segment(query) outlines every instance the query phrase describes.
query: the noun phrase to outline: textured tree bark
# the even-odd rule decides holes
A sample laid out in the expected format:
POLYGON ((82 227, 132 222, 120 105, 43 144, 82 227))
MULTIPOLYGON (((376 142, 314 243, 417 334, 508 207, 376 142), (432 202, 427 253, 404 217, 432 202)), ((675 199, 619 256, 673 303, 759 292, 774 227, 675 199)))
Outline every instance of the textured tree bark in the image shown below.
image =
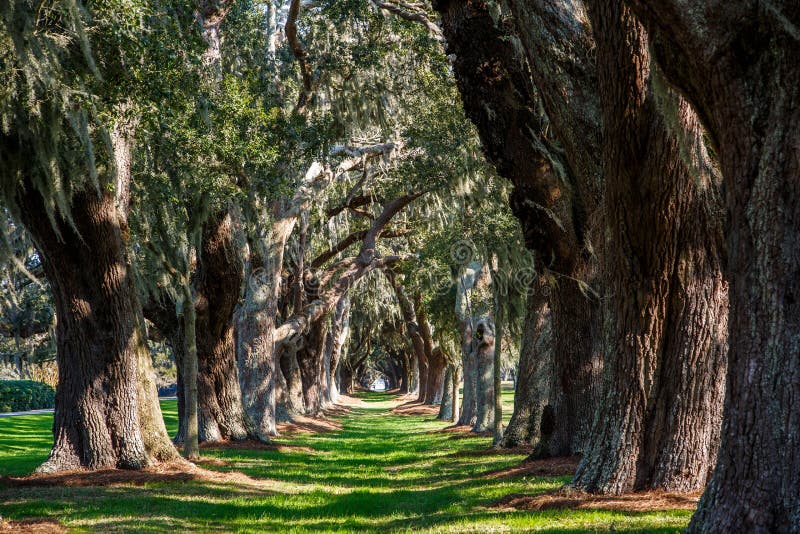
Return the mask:
POLYGON ((668 491, 695 491, 705 487, 718 447, 724 384, 727 289, 721 273, 721 228, 716 196, 717 180, 705 153, 702 128, 689 105, 668 89, 656 95, 657 74, 651 71, 647 34, 630 11, 615 0, 591 0, 591 11, 597 44, 597 56, 604 125, 605 202, 608 240, 603 250, 610 297, 606 299, 607 334, 603 392, 591 441, 572 484, 587 491, 617 494, 633 490, 656 488, 668 491))
POLYGON ((427 404, 438 404, 441 402, 445 368, 446 368, 446 362, 443 355, 440 350, 434 348, 431 327, 428 321, 420 293, 416 293, 414 301, 414 306, 419 327, 419 333, 422 338, 426 359, 427 366, 426 373, 426 383, 424 391, 424 396, 420 394, 419 400, 427 404))
POLYGON ((191 460, 199 457, 198 382, 198 362, 196 340, 196 317, 192 290, 188 280, 185 280, 181 286, 184 302, 182 322, 184 326, 184 348, 182 362, 182 392, 184 423, 184 455, 191 460))
POLYGON ((234 236, 234 223, 230 212, 224 211, 214 215, 204 227, 198 265, 195 275, 195 297, 197 317, 198 383, 198 393, 200 410, 199 427, 200 441, 209 442, 227 440, 260 439, 244 409, 238 375, 233 319, 244 277, 244 268, 234 236))
POLYGON ((279 388, 280 394, 277 399, 277 420, 280 422, 290 420, 295 416, 304 414, 304 409, 303 388, 299 365, 297 360, 296 351, 286 348, 280 350, 279 359, 281 372, 279 377, 279 388))
POLYGON ((403 287, 396 278, 395 274, 390 270, 384 270, 394 289, 405 325, 407 334, 410 339, 413 351, 413 361, 409 393, 416 393, 419 400, 424 401, 427 390, 427 371, 428 365, 425 348, 425 344, 418 325, 416 310, 414 304, 408 296, 403 287))
POLYGON ((546 297, 536 287, 532 287, 528 296, 526 313, 520 351, 519 368, 514 399, 514 411, 503 438, 502 446, 511 448, 539 443, 540 436, 540 425, 543 411, 549 400, 553 371, 553 351, 550 315, 546 297))
POLYGON ((340 369, 340 373, 342 388, 345 393, 349 394, 353 394, 353 373, 351 369, 343 365, 340 369))
POLYGON ((335 378, 339 367, 344 346, 349 336, 350 328, 350 300, 348 296, 343 296, 337 304, 331 323, 331 329, 328 335, 330 342, 330 347, 328 347, 328 342, 326 339, 326 351, 329 351, 328 359, 329 363, 327 370, 326 379, 329 385, 329 390, 330 402, 335 403, 338 401, 339 391, 335 378))
POLYGON ((473 427, 476 423, 477 411, 477 392, 478 370, 477 353, 473 350, 472 343, 472 326, 468 323, 462 323, 462 356, 463 388, 461 408, 457 425, 473 427))
POLYGON ((294 226, 294 220, 287 220, 277 215, 265 243, 255 243, 251 249, 250 271, 245 288, 245 300, 239 334, 238 362, 240 373, 239 379, 245 408, 259 438, 265 441, 277 435, 276 420, 276 361, 275 332, 281 286, 281 275, 285 245, 294 226))
MULTIPOLYGON (((557 310, 566 310, 555 301, 573 297, 577 280, 596 286, 593 250, 597 250, 600 196, 599 117, 591 39, 586 21, 581 22, 579 4, 546 1, 510 2, 518 22, 538 25, 530 31, 525 27, 518 38, 509 20, 502 18, 496 24, 487 1, 440 0, 434 4, 441 14, 449 52, 455 53, 454 70, 467 114, 477 127, 487 157, 515 187, 509 203, 522 225, 526 246, 536 252, 537 271, 565 275, 553 290, 551 312, 555 329, 557 310), (522 40, 527 56, 514 44, 522 40), (564 150, 551 138, 554 130, 564 150)), ((552 411, 558 414, 548 428, 555 432, 540 449, 541 455, 580 453, 593 413, 579 408, 591 406, 593 386, 583 369, 592 370, 587 361, 599 365, 599 354, 592 351, 599 314, 582 315, 571 311, 558 323, 565 326, 554 335, 560 375, 577 370, 582 374, 571 378, 554 386, 552 411), (582 323, 569 324, 577 316, 582 323)), ((577 303, 582 307, 594 306, 589 301, 577 303)))
POLYGON ((442 23, 447 42, 447 51, 455 56, 453 66, 466 113, 477 128, 486 157, 496 166, 499 174, 513 183, 514 189, 510 202, 515 214, 521 221, 527 246, 535 251, 543 266, 560 271, 571 268, 580 249, 578 237, 573 227, 573 204, 579 201, 565 179, 559 177, 556 168, 566 173, 566 162, 546 134, 549 124, 541 108, 541 100, 533 85, 527 59, 514 44, 517 39, 509 22, 502 20, 496 24, 486 1, 440 0, 433 3, 442 16, 442 23))
POLYGON ((297 360, 299 367, 302 385, 302 392, 305 414, 314 417, 322 415, 322 392, 321 388, 323 379, 322 372, 322 358, 326 334, 324 319, 312 322, 305 337, 304 346, 297 351, 297 360))
POLYGON ((493 444, 495 447, 499 446, 503 438, 503 431, 502 420, 503 416, 502 403, 501 373, 502 351, 502 344, 504 324, 504 315, 502 311, 502 305, 497 298, 495 301, 495 346, 493 354, 492 366, 493 412, 493 444))
POLYGON ((553 376, 550 391, 551 398, 547 408, 547 423, 540 426, 541 438, 534 454, 541 457, 579 455, 585 450, 591 429, 599 394, 600 373, 602 368, 602 358, 597 349, 596 340, 600 334, 596 331, 600 315, 598 302, 583 293, 576 281, 583 276, 575 272, 575 278, 562 278, 551 291, 550 304, 552 315, 552 332, 554 345, 553 376))
POLYGON ((461 369, 458 364, 453 364, 453 378, 452 401, 452 416, 450 421, 456 424, 459 419, 460 415, 460 393, 459 391, 461 379, 461 369))
POLYGON ((800 68, 796 58, 800 6, 792 2, 680 2, 657 0, 632 3, 654 37, 655 55, 667 78, 691 100, 714 142, 724 179, 729 221, 727 236, 730 297, 728 369, 720 451, 710 482, 689 527, 688 532, 800 532, 800 360, 800 286, 800 193, 797 187, 800 167, 800 68))
POLYGON ((475 422, 472 428, 473 432, 485 432, 492 429, 494 420, 494 380, 493 369, 495 345, 494 326, 488 319, 481 319, 476 324, 472 347, 476 369, 475 404, 476 402, 475 422))
POLYGON ((74 193, 71 205, 72 225, 57 214, 52 224, 40 196, 32 186, 18 197, 22 221, 34 240, 51 287, 58 318, 56 333, 59 375, 53 427, 54 442, 50 457, 38 470, 44 472, 85 468, 94 469, 113 467, 139 469, 156 461, 178 458, 170 442, 160 416, 156 391, 140 321, 141 311, 131 276, 120 217, 112 194, 91 189, 74 193))
POLYGON ((168 294, 163 293, 150 296, 143 304, 144 317, 152 323, 163 337, 170 348, 175 362, 177 388, 176 392, 178 413, 178 430, 173 440, 176 444, 184 443, 186 434, 186 419, 183 378, 184 372, 184 356, 186 343, 183 317, 176 316, 176 308, 174 300, 168 294))
POLYGON ((404 350, 401 355, 403 362, 403 375, 402 380, 398 388, 398 393, 402 394, 406 394, 410 392, 411 376, 412 371, 411 366, 411 358, 409 354, 404 350))
POLYGON ((437 405, 442 402, 444 387, 445 374, 447 366, 446 359, 438 347, 432 350, 428 359, 428 380, 426 392, 425 404, 437 405))
POLYGON ((516 32, 525 51, 532 77, 551 126, 561 144, 572 175, 575 192, 574 201, 581 202, 573 207, 574 223, 579 239, 588 238, 596 243, 598 237, 590 235, 592 220, 601 217, 602 182, 601 153, 600 103, 597 91, 597 74, 594 59, 594 44, 588 15, 582 2, 555 0, 506 0, 505 3, 514 16, 516 32))
POLYGON ((453 391, 455 386, 454 385, 454 370, 453 365, 447 365, 444 380, 442 400, 440 405, 440 409, 436 419, 450 421, 453 417, 453 403, 454 395, 453 391))

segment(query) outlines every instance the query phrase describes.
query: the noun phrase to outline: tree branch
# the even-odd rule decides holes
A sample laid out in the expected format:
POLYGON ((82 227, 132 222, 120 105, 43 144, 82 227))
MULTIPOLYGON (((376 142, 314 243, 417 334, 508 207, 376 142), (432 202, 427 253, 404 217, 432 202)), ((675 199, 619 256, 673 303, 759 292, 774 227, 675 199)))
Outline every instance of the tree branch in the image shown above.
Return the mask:
MULTIPOLYGON (((337 254, 345 250, 355 243, 364 239, 369 230, 365 229, 353 232, 337 243, 332 247, 319 255, 312 261, 311 266, 312 270, 317 270, 329 260, 337 254)), ((410 229, 399 229, 397 230, 388 230, 382 233, 381 237, 401 237, 410 233, 410 229)))
POLYGON ((371 0, 374 5, 389 12, 409 21, 423 24, 437 41, 444 42, 444 38, 441 29, 434 23, 430 19, 426 13, 422 10, 422 6, 413 5, 400 0, 371 0))
POLYGON ((301 0, 292 0, 289 10, 285 27, 285 34, 293 54, 299 66, 301 75, 303 88, 298 99, 297 110, 299 114, 304 114, 309 103, 313 97, 314 85, 314 77, 308 60, 308 56, 307 52, 300 41, 297 32, 297 19, 299 15, 301 4, 301 0))

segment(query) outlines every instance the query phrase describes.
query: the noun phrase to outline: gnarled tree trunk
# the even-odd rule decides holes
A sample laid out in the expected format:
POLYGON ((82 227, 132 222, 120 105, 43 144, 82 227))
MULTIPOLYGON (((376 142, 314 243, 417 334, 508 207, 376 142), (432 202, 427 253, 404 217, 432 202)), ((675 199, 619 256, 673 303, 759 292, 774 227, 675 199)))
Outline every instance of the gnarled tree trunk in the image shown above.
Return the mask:
POLYGON ((305 415, 318 416, 322 414, 322 402, 323 396, 322 389, 324 377, 322 371, 324 346, 326 334, 325 322, 321 319, 312 323, 309 327, 309 331, 305 336, 304 346, 297 351, 297 356, 302 384, 302 391, 305 415))
POLYGON ((495 340, 494 326, 490 320, 482 319, 476 323, 475 332, 473 338, 472 351, 476 365, 475 400, 476 405, 475 422, 472 428, 473 432, 485 432, 493 429, 495 404, 494 387, 494 375, 493 370, 494 362, 495 340))
POLYGON ((686 95, 698 111, 714 143, 725 182, 729 223, 727 234, 730 296, 728 369, 721 443, 714 472, 690 525, 689 532, 797 532, 800 521, 800 361, 800 299, 800 193, 797 186, 800 173, 800 64, 797 60, 797 29, 800 24, 800 6, 795 2, 716 2, 713 7, 663 0, 630 2, 648 24, 657 58, 668 79, 686 95))
POLYGON ((297 415, 302 415, 304 411, 303 388, 301 376, 296 354, 298 353, 290 347, 279 348, 278 359, 280 367, 280 374, 276 373, 278 379, 277 388, 278 393, 276 398, 277 406, 277 420, 280 422, 290 420, 297 415))
POLYGON ((122 468, 137 469, 145 467, 154 461, 177 458, 177 453, 169 441, 160 412, 154 379, 140 319, 141 311, 133 283, 121 220, 113 195, 88 188, 73 195, 71 206, 72 224, 56 213, 53 224, 48 217, 42 198, 30 185, 18 198, 22 221, 35 243, 51 288, 58 318, 56 332, 59 384, 57 389, 53 427, 54 442, 49 459, 39 468, 40 472, 76 469, 122 468))
POLYGON ((539 291, 539 287, 534 286, 530 290, 528 297, 520 350, 519 367, 514 398, 514 411, 504 434, 502 446, 511 448, 539 443, 540 435, 540 425, 543 411, 549 400, 553 373, 553 351, 550 315, 546 297, 539 291))
POLYGON ((671 491, 694 491, 704 488, 716 457, 719 439, 726 347, 725 340, 727 289, 721 270, 721 228, 716 200, 716 179, 706 156, 701 126, 690 106, 667 88, 656 94, 657 73, 651 71, 647 34, 630 11, 615 0, 592 0, 591 11, 598 48, 597 56, 604 125, 605 200, 608 241, 603 249, 609 294, 606 304, 606 353, 602 396, 590 444, 572 484, 585 490, 615 494, 640 489, 656 488, 671 491))
POLYGON ((249 438, 258 439, 253 425, 244 410, 238 375, 236 348, 234 338, 234 310, 238 301, 244 275, 244 268, 234 236, 234 220, 227 210, 214 215, 203 229, 202 243, 194 282, 196 291, 198 371, 199 425, 199 437, 202 442, 212 442, 229 439, 240 440, 249 438))
POLYGON ((474 426, 476 422, 477 410, 477 392, 478 370, 477 353, 473 350, 472 327, 469 323, 462 323, 462 359, 463 387, 461 409, 457 423, 460 426, 474 426))
MULTIPOLYGON (((567 309, 556 301, 574 297, 576 279, 588 285, 595 285, 596 271, 591 251, 597 249, 601 175, 599 165, 599 124, 591 40, 586 26, 568 9, 577 5, 545 0, 530 2, 506 2, 514 9, 518 24, 531 22, 520 35, 527 57, 514 43, 519 41, 509 18, 502 17, 496 24, 488 1, 438 0, 434 5, 440 11, 449 52, 455 53, 454 70, 467 114, 476 125, 487 157, 515 187, 509 201, 523 228, 526 246, 536 252, 538 272, 551 271, 559 280, 552 294, 551 311, 560 376, 576 371, 580 374, 554 385, 550 421, 558 424, 547 428, 553 432, 539 450, 543 455, 580 453, 592 419, 592 393, 595 389, 584 370, 599 364, 599 354, 591 349, 600 314, 582 314, 571 311, 558 322, 557 311, 567 309), (582 323, 568 324, 578 315, 582 323), (562 151, 553 138, 553 131, 561 143, 562 151), (565 327, 556 330, 557 322, 565 327)), ((588 308, 597 307, 586 299, 577 305, 588 308)), ((465 384, 470 371, 465 366, 465 384)))
POLYGON ((596 331, 600 315, 597 299, 583 293, 576 280, 583 276, 575 272, 575 277, 559 279, 550 294, 550 306, 552 313, 553 350, 556 355, 553 360, 553 377, 550 389, 550 400, 545 411, 547 422, 540 427, 541 437, 533 455, 542 457, 557 456, 571 456, 583 453, 589 439, 599 395, 600 372, 602 368, 602 358, 599 353, 597 340, 599 335, 596 331))
POLYGON ((445 368, 447 363, 440 349, 434 347, 431 328, 422 301, 420 293, 416 293, 414 304, 419 327, 419 332, 422 338, 425 352, 427 367, 426 372, 427 374, 424 395, 420 395, 419 400, 426 404, 438 404, 441 402, 445 368))
POLYGON ((437 419, 449 421, 453 418, 453 410, 454 388, 458 388, 458 384, 454 385, 454 365, 447 365, 444 379, 443 392, 440 408, 437 419))

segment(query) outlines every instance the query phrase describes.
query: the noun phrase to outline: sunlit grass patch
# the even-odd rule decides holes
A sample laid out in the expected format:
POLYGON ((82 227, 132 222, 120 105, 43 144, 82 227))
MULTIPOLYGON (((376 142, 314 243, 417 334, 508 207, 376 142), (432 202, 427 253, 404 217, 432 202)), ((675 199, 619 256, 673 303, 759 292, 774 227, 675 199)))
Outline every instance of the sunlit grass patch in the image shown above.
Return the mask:
MULTIPOLYGON (((278 443, 310 449, 264 450, 203 448, 203 456, 224 460, 203 466, 214 471, 238 471, 258 480, 258 486, 201 481, 147 483, 142 486, 124 485, 105 487, 7 487, 0 490, 0 515, 14 520, 29 517, 55 518, 73 531, 188 532, 296 532, 319 531, 364 532, 420 531, 440 532, 531 531, 554 532, 619 531, 677 532, 687 524, 691 512, 677 511, 638 514, 591 510, 510 511, 493 507, 493 503, 509 493, 536 493, 559 488, 568 477, 488 477, 490 473, 516 465, 524 458, 522 454, 463 454, 488 449, 491 437, 452 438, 451 433, 431 432, 449 424, 431 417, 388 414, 396 402, 388 393, 360 393, 363 403, 339 418, 342 429, 321 434, 301 434, 277 439, 278 443)), ((28 474, 49 454, 51 416, 41 415, 0 420, 0 474, 16 475, 28 474)), ((162 403, 169 430, 174 433, 177 423, 175 400, 162 403)), ((505 400, 510 400, 511 392, 504 392, 505 400)))

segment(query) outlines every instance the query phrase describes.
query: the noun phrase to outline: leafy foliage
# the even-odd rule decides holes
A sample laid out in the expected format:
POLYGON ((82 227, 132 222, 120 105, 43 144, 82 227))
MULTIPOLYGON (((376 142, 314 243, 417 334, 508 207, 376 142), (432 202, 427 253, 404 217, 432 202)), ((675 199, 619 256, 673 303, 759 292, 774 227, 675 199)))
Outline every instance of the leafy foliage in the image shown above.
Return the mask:
POLYGON ((51 386, 38 382, 23 380, 2 380, 0 383, 0 413, 5 412, 24 411, 42 409, 53 408, 54 404, 55 391, 51 386))

